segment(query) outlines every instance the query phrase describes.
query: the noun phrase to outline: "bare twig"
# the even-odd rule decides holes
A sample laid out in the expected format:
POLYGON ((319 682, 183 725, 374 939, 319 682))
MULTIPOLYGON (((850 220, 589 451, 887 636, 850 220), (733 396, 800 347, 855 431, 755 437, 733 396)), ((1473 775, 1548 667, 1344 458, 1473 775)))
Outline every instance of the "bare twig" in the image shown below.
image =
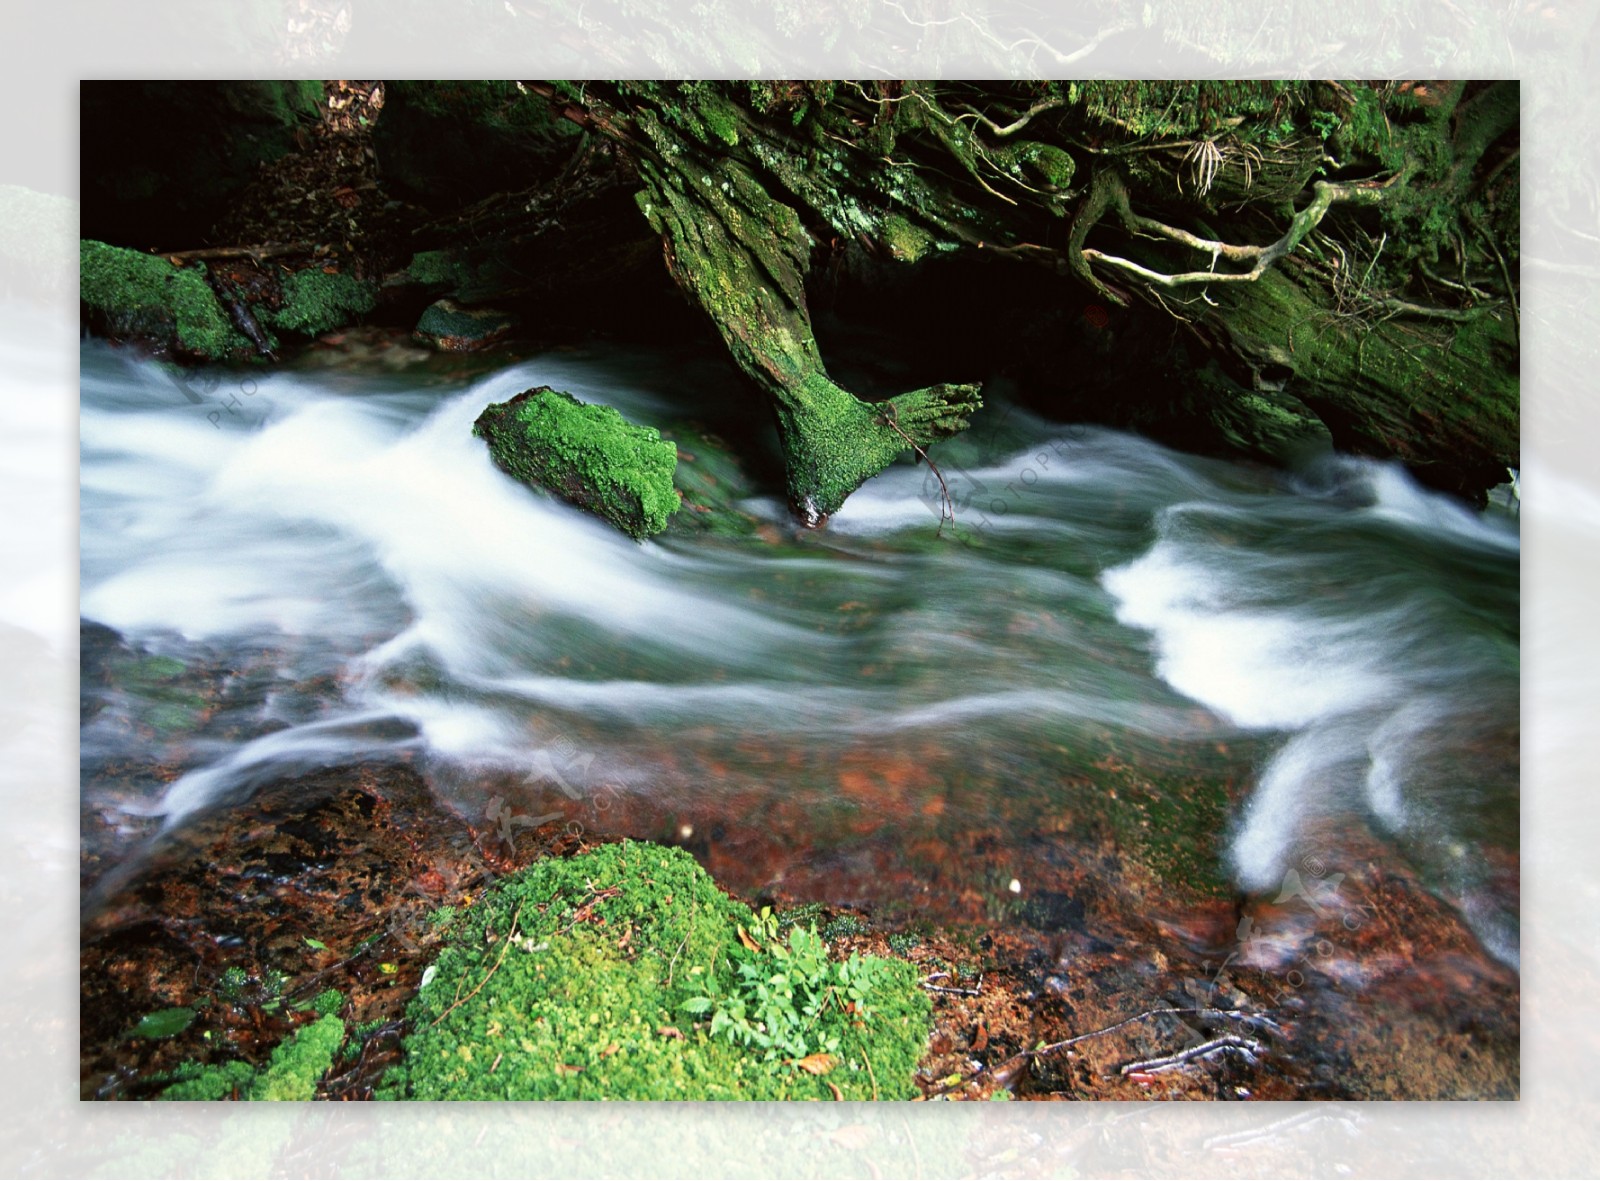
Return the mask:
POLYGON ((950 974, 946 972, 935 972, 924 978, 920 983, 923 988, 936 993, 970 996, 982 996, 982 977, 978 977, 978 987, 973 989, 936 985, 931 982, 938 979, 950 979, 950 974))
POLYGON ((939 531, 942 532, 942 525, 947 519, 954 524, 955 518, 955 509, 947 484, 938 466, 918 443, 898 425, 897 410, 892 403, 886 403, 879 421, 887 425, 903 438, 922 460, 926 462, 940 484, 942 500, 939 531))
POLYGON ((1232 1034, 1225 1034, 1174 1054, 1135 1062, 1123 1066, 1119 1073, 1124 1076, 1139 1073, 1148 1074, 1176 1068, 1193 1060, 1231 1049, 1241 1052, 1250 1059, 1263 1052, 1265 1047, 1257 1041, 1232 1034))
POLYGON ((934 1095, 946 1094, 957 1087, 973 1082, 986 1074, 993 1074, 1010 1066, 1039 1058, 1090 1039, 1101 1037, 1121 1030, 1135 1023, 1152 1017, 1166 1015, 1194 1015, 1212 1018, 1224 1018, 1256 1022, 1276 1032, 1280 1029, 1277 1024, 1261 1014, 1234 1009, 1228 1010, 1193 1006, 1187 1007, 1166 1007, 1146 1010, 1111 1025, 1030 1050, 1022 1050, 1008 1058, 996 1067, 983 1066, 972 1074, 935 1091, 934 1095))
POLYGON ((514 912, 509 930, 503 941, 502 946, 493 966, 473 990, 464 996, 459 996, 429 1025, 436 1026, 455 1009, 473 998, 479 992, 498 969, 502 962, 515 934, 517 924, 523 904, 519 902, 514 912))
POLYGON ((287 244, 269 244, 254 246, 238 246, 209 248, 175 252, 155 252, 157 256, 176 262, 195 260, 230 259, 248 258, 256 261, 295 254, 309 254, 315 251, 317 243, 299 242, 287 244))

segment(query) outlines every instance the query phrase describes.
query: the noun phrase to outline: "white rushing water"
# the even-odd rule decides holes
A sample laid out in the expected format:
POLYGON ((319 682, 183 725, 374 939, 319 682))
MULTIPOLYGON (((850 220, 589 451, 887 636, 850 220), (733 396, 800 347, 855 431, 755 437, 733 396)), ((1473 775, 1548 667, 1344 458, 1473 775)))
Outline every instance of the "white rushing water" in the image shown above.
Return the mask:
MULTIPOLYGON (((409 751, 436 767, 531 770, 581 739, 583 772, 641 791, 732 792, 759 777, 749 769, 677 783, 650 749, 734 747, 752 733, 803 754, 851 743, 931 738, 993 759, 1040 744, 1067 751, 1110 736, 1139 750, 1255 734, 1272 749, 1228 839, 1232 870, 1245 889, 1271 889, 1307 825, 1342 816, 1372 826, 1420 861, 1468 907, 1498 955, 1515 960, 1515 902, 1486 895, 1478 848, 1516 848, 1516 765, 1485 767, 1479 746, 1517 722, 1517 530, 1419 488, 1396 467, 1344 458, 1292 478, 1178 454, 1116 431, 1057 428, 1014 411, 1002 429, 941 447, 959 522, 936 540, 938 504, 922 467, 896 467, 860 490, 822 533, 791 537, 776 500, 746 505, 785 534, 780 543, 679 538, 636 544, 576 510, 532 494, 496 470, 470 426, 484 405, 547 383, 664 424, 690 378, 648 358, 539 358, 462 387, 389 377, 277 373, 233 394, 229 376, 197 402, 156 367, 89 345, 83 362, 81 612, 139 650, 189 660, 199 651, 268 659, 276 687, 246 702, 262 726, 237 741, 197 732, 186 749, 186 773, 141 805, 173 822, 273 777, 307 768, 409 751)), ((115 709, 84 725, 85 766, 126 747, 115 709)))

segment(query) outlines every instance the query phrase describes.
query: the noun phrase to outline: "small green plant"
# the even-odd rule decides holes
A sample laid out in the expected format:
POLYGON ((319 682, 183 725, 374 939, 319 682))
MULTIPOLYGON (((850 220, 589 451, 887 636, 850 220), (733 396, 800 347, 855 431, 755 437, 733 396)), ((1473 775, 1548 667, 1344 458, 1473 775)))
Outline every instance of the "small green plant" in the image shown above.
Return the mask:
POLYGON ((781 910, 776 913, 779 933, 786 933, 791 927, 807 925, 814 926, 823 919, 825 912, 823 904, 816 902, 810 902, 781 910))
POLYGON ((831 943, 846 938, 864 935, 869 931, 869 925, 855 915, 844 914, 833 918, 822 930, 822 938, 831 943))
POLYGON ((781 1055, 800 1060, 814 1053, 836 1053, 840 1047, 839 1034, 827 1029, 821 1019, 831 1011, 867 1023, 873 1015, 871 999, 882 984, 883 962, 853 955, 846 961, 830 961, 826 944, 813 927, 791 927, 786 945, 779 936, 779 921, 764 907, 738 966, 732 987, 723 992, 691 997, 682 1008, 696 1018, 710 1017, 710 1032, 743 1046, 762 1050, 766 1061, 781 1055))
POLYGON ((913 934, 901 932, 889 935, 887 942, 889 950, 894 954, 900 956, 905 956, 922 943, 921 938, 913 934))
POLYGON ((459 912, 455 906, 444 905, 437 908, 429 913, 426 917, 427 924, 433 930, 442 932, 447 930, 458 920, 459 912))
POLYGON ((231 1003, 237 1002, 242 999, 250 981, 248 974, 243 968, 233 965, 224 970, 217 982, 217 996, 231 1003))
POLYGON ((336 1016, 344 1005, 344 994, 337 989, 324 989, 307 1002, 306 1008, 313 1010, 321 1016, 336 1016))

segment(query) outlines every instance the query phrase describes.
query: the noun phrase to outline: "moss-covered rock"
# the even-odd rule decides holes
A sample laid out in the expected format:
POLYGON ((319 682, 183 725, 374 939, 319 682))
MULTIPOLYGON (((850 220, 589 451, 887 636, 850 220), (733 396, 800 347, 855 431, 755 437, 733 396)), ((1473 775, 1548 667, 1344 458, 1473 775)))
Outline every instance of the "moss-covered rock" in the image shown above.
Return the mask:
POLYGON ((376 284, 344 272, 330 272, 314 267, 292 273, 283 280, 281 288, 281 306, 274 310, 263 310, 258 318, 273 327, 309 336, 313 336, 349 325, 374 307, 376 302, 376 284))
POLYGON ((722 893, 687 852, 644 843, 621 842, 572 859, 548 859, 505 881, 468 911, 411 1009, 404 1062, 388 1076, 379 1097, 421 1099, 905 1099, 917 1095, 912 1076, 930 1028, 930 1007, 909 963, 877 959, 830 961, 816 933, 797 929, 779 937, 776 922, 722 893))
POLYGON ((677 450, 653 428, 631 424, 613 408, 585 404, 563 392, 540 386, 486 408, 474 424, 474 433, 486 441, 496 464, 519 481, 546 490, 609 521, 631 537, 642 539, 662 531, 681 502, 673 483, 677 450))
POLYGON ((142 341, 156 348, 206 360, 222 360, 252 353, 251 343, 235 329, 204 276, 203 263, 178 268, 166 259, 85 239, 80 244, 80 301, 92 324, 114 338, 142 341))
POLYGON ((441 351, 458 352, 477 351, 503 339, 511 333, 515 323, 510 316, 495 309, 463 306, 450 299, 441 299, 430 305, 420 317, 414 333, 417 340, 441 351))

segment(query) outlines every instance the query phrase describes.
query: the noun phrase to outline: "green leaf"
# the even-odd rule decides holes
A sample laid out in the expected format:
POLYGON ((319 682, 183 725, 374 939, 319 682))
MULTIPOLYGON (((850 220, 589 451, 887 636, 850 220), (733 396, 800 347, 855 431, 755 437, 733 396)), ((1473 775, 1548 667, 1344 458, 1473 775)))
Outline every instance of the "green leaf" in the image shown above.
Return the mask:
POLYGON ((197 1014, 192 1008, 176 1007, 157 1011, 143 1017, 128 1036, 155 1039, 160 1039, 173 1036, 185 1030, 192 1022, 197 1014))
POLYGON ((327 945, 323 942, 309 937, 303 937, 305 943, 313 949, 322 950, 326 950, 327 945))

